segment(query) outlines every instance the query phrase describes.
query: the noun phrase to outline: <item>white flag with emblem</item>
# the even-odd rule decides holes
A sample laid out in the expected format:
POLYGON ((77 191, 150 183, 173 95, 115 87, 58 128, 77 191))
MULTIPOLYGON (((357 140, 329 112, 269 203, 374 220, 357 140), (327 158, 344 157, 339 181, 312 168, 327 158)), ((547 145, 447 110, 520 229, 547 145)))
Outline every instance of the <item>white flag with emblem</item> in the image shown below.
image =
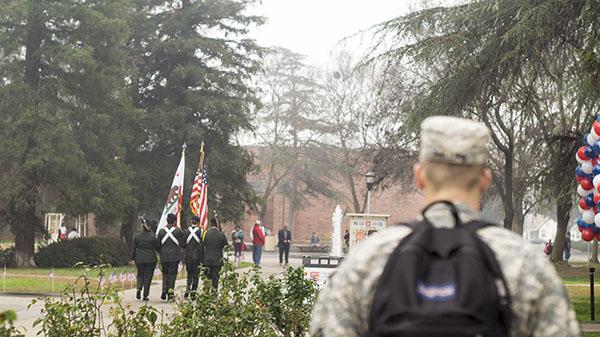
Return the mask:
POLYGON ((180 214, 182 207, 183 190, 185 167, 185 145, 184 143, 181 159, 174 178, 171 187, 167 200, 158 225, 157 230, 157 235, 161 228, 166 227, 167 221, 167 215, 172 213, 178 217, 177 226, 180 226, 180 214))

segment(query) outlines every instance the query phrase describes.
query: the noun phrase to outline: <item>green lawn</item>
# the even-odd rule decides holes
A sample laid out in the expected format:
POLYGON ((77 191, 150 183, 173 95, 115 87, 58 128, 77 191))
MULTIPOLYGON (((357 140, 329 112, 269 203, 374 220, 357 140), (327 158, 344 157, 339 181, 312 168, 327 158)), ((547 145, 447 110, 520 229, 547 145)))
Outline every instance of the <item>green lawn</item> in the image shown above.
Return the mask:
MULTIPOLYGON (((9 268, 7 271, 6 284, 2 277, 2 271, 0 268, 0 292, 4 291, 14 293, 59 293, 68 285, 74 283, 81 275, 87 275, 91 282, 93 287, 97 287, 100 269, 96 268, 54 268, 54 292, 52 286, 52 282, 49 276, 51 268, 9 268)), ((120 267, 107 267, 102 269, 105 278, 109 277, 113 272, 118 276, 124 271, 127 275, 131 272, 136 273, 136 267, 131 265, 120 267)), ((254 264, 250 262, 239 262, 239 269, 251 267, 254 264)), ((179 273, 178 278, 185 278, 185 268, 179 273)), ((126 279, 125 284, 126 289, 130 287, 130 281, 126 279)), ((116 285, 120 287, 122 286, 121 282, 117 281, 116 285)), ((161 276, 155 276, 155 280, 159 280, 161 276)), ((133 283, 135 287, 135 280, 133 283)))
MULTIPOLYGON (((98 277, 101 269, 95 268, 55 268, 54 273, 55 277, 63 276, 74 277, 78 277, 85 274, 91 277, 98 277)), ((7 268, 7 274, 12 275, 49 275, 51 268, 7 268)), ((110 275, 113 271, 117 274, 124 273, 135 272, 135 266, 131 265, 132 266, 112 267, 108 267, 102 268, 105 275, 110 275)))

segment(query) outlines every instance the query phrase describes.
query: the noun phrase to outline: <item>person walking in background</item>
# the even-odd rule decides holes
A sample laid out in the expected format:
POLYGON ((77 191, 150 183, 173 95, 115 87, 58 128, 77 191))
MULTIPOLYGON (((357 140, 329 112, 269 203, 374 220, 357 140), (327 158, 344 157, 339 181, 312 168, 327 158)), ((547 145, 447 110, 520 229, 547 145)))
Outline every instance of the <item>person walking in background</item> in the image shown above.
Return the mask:
POLYGON ((548 242, 547 241, 544 247, 544 252, 547 257, 551 256, 553 250, 553 246, 552 241, 550 238, 548 242))
POLYGON ((285 266, 289 265, 289 257, 290 245, 292 238, 291 231, 288 230, 287 225, 283 225, 281 231, 280 229, 278 233, 278 237, 279 259, 279 263, 281 267, 284 262, 284 256, 285 258, 285 266))
POLYGON ((135 235, 133 240, 131 258, 134 262, 137 270, 137 287, 136 298, 141 300, 142 291, 143 289, 143 300, 148 301, 151 283, 157 262, 157 250, 160 248, 154 232, 146 222, 142 222, 142 230, 135 235))
POLYGON ((78 233, 76 228, 74 226, 69 233, 67 237, 68 240, 71 240, 80 238, 80 234, 78 233))
POLYGON ((63 241, 67 240, 67 234, 68 236, 67 229, 67 228, 64 223, 61 223, 61 225, 58 232, 58 241, 63 241))
POLYGON ((173 293, 177 276, 179 263, 181 259, 181 244, 183 236, 183 232, 174 225, 177 220, 177 216, 174 214, 167 214, 167 225, 160 229, 157 238, 160 244, 160 259, 163 275, 163 279, 161 299, 165 300, 168 298, 170 300, 174 298, 173 293))
POLYGON ((261 221, 257 220, 254 225, 251 232, 253 244, 253 261, 255 265, 260 265, 262 254, 262 250, 265 244, 265 235, 260 225, 261 221))
POLYGON ((343 237, 347 248, 349 248, 349 246, 350 234, 348 229, 346 229, 344 233, 344 236, 343 237))
POLYGON ((571 256, 571 251, 572 245, 570 232, 567 232, 566 235, 564 250, 564 260, 568 262, 571 256))
POLYGON ((234 267, 236 268, 238 267, 238 263, 241 257, 242 253, 242 246, 243 242, 244 234, 239 225, 236 225, 235 229, 232 232, 231 237, 234 248, 234 267))
POLYGON ((185 260, 187 276, 187 282, 186 291, 184 295, 186 299, 189 295, 193 299, 197 290, 199 281, 199 273, 200 267, 203 262, 204 254, 204 244, 202 240, 203 232, 199 226, 200 220, 196 215, 191 218, 191 226, 183 231, 183 236, 184 240, 183 244, 185 255, 185 260))
POLYGON ((218 289, 219 275, 220 271, 223 265, 223 250, 228 244, 227 238, 223 232, 218 229, 218 225, 216 219, 212 218, 210 222, 210 227, 207 231, 204 237, 204 245, 205 251, 204 260, 204 264, 206 268, 206 275, 212 282, 213 289, 218 289))
POLYGON ((318 236, 317 236, 315 232, 312 232, 311 236, 309 240, 310 240, 310 246, 313 248, 315 248, 319 246, 320 240, 318 236))

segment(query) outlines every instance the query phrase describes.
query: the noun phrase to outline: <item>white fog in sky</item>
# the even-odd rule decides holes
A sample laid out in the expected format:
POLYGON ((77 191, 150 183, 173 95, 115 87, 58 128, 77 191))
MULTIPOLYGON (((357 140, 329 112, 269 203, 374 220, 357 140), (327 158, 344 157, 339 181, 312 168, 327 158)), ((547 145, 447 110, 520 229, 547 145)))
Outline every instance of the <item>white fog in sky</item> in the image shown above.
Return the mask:
POLYGON ((368 38, 354 38, 352 43, 345 48, 338 45, 340 40, 379 23, 399 16, 420 7, 424 0, 264 0, 253 12, 266 17, 266 24, 256 29, 253 35, 261 45, 268 47, 279 46, 307 56, 308 62, 317 65, 323 65, 328 62, 332 48, 343 49, 351 48, 357 54, 362 54, 362 49, 367 48, 371 42, 368 38))

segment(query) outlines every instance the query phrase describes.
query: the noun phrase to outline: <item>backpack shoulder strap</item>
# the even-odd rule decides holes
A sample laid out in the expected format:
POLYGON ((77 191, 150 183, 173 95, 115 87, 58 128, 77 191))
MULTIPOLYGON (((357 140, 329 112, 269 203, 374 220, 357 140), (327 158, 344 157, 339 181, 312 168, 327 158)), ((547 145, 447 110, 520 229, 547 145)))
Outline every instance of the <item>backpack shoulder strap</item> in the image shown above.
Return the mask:
POLYGON ((493 227, 498 225, 492 223, 478 220, 463 223, 463 227, 473 234, 486 263, 487 267, 492 273, 499 298, 500 310, 503 322, 503 326, 507 329, 507 332, 510 331, 510 324, 512 320, 511 300, 508 286, 498 262, 493 251, 481 238, 476 232, 477 230, 489 227, 493 227))

